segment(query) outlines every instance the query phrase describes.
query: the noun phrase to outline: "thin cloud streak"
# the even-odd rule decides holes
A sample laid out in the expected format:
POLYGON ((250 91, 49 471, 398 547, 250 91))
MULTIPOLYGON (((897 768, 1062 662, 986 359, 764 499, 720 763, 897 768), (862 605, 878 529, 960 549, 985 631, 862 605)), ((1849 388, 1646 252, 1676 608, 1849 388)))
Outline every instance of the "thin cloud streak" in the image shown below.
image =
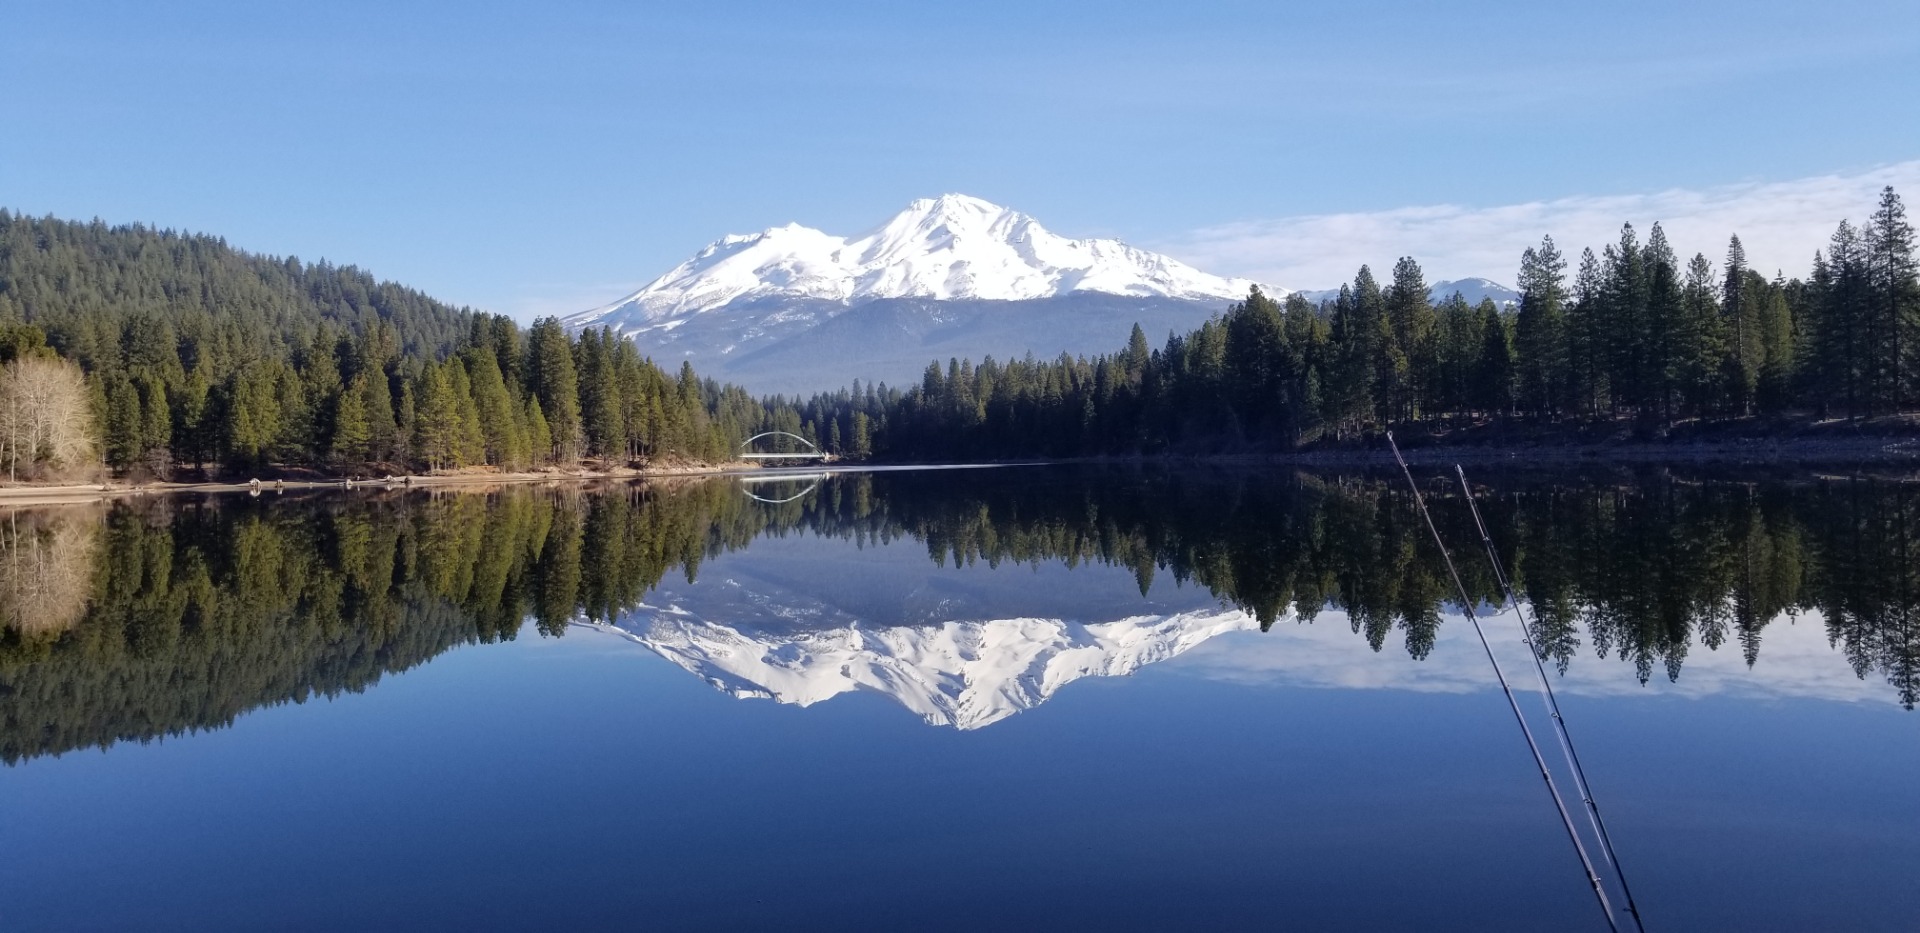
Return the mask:
POLYGON ((1350 280, 1363 263, 1382 275, 1400 255, 1419 259, 1429 281, 1476 276, 1512 283, 1521 252, 1550 234, 1573 266, 1582 247, 1598 248, 1617 239, 1622 223, 1632 223, 1642 236, 1657 221, 1683 258, 1701 252, 1716 263, 1724 257, 1729 236, 1739 234, 1752 267, 1768 275, 1781 270, 1789 277, 1805 277, 1815 251, 1822 248, 1842 218, 1861 224, 1875 206, 1881 188, 1890 185, 1907 196, 1920 189, 1920 159, 1844 174, 1832 174, 1781 182, 1749 182, 1695 190, 1675 189, 1645 194, 1573 197, 1493 207, 1439 205, 1237 222, 1203 228, 1152 247, 1215 274, 1237 276, 1294 289, 1325 289, 1350 280))
POLYGON ((630 281, 620 282, 609 281, 598 284, 536 283, 520 287, 499 311, 526 325, 540 318, 551 316, 562 317, 599 307, 635 291, 646 283, 630 281))

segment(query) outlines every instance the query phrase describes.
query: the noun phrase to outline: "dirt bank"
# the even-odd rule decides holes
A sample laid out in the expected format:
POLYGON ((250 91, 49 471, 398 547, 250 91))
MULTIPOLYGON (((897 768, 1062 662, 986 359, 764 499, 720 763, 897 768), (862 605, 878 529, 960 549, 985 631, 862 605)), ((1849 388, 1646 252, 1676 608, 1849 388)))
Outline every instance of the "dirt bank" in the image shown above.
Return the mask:
POLYGON ((26 506, 88 502, 122 497, 192 493, 261 492, 324 489, 378 489, 472 487, 517 484, 696 476, 755 471, 757 464, 680 464, 639 469, 507 472, 477 470, 358 479, 311 478, 291 479, 264 478, 234 482, 157 482, 135 483, 115 481, 88 484, 0 486, 0 506, 26 506))

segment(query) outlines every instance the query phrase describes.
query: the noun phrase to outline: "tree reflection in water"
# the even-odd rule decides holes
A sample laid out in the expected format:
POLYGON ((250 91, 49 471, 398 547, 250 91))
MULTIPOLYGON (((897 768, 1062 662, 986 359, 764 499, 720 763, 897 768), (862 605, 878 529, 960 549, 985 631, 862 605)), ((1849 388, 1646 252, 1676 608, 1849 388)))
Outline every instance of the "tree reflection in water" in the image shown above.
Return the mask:
MULTIPOLYGON (((914 539, 937 564, 1095 563, 1129 568, 1144 594, 1158 575, 1203 588, 1268 625, 1290 611, 1306 621, 1335 608, 1376 651, 1397 637, 1415 659, 1431 651, 1449 599, 1441 565, 1406 495, 1383 477, 1170 470, 1046 469, 835 474, 813 495, 779 504, 751 500, 726 480, 655 489, 642 485, 274 498, 173 498, 9 513, 0 524, 0 757, 7 761, 219 727, 254 707, 360 690, 460 644, 514 639, 528 619, 543 636, 559 636, 574 618, 611 619, 636 605, 669 572, 695 579, 703 561, 764 536, 807 532, 865 546, 914 539)), ((1775 620, 1816 612, 1858 676, 1884 678, 1906 708, 1918 699, 1916 611, 1920 484, 1879 480, 1728 481, 1661 472, 1574 482, 1484 476, 1482 510, 1522 594, 1535 605, 1541 645, 1562 671, 1582 652, 1629 661, 1640 679, 1679 677, 1694 645, 1719 650, 1731 638, 1751 666, 1775 620)), ((1448 541, 1476 540, 1465 504, 1436 472, 1429 501, 1448 541)), ((1468 592, 1492 605, 1501 600, 1487 567, 1462 563, 1468 592)))

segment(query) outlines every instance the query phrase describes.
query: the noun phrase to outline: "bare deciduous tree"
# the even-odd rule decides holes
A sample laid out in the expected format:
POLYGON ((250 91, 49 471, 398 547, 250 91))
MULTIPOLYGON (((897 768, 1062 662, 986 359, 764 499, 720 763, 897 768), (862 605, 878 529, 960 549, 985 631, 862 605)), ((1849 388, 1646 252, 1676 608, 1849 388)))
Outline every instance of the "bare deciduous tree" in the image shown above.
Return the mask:
POLYGON ((83 375, 74 364, 54 358, 28 356, 13 361, 0 370, 0 457, 4 457, 9 481, 18 481, 23 473, 30 477, 72 475, 92 470, 96 435, 83 375))

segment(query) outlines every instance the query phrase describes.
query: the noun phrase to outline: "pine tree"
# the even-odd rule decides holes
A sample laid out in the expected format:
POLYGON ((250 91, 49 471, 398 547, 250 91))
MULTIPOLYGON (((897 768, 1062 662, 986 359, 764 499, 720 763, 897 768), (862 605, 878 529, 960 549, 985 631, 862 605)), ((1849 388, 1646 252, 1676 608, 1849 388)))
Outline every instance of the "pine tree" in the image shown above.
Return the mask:
POLYGON ((1569 397, 1590 417, 1597 417, 1604 402, 1610 397, 1607 310, 1608 303, 1602 262, 1591 249, 1584 249, 1576 277, 1568 317, 1569 397))
POLYGON ((419 411, 415 384, 418 380, 410 378, 402 380, 395 410, 395 457, 406 463, 418 462, 421 458, 416 442, 418 430, 419 411))
POLYGON ((265 463, 280 440, 282 407, 276 395, 278 368, 270 363, 258 361, 244 365, 228 377, 222 388, 223 432, 224 447, 230 456, 242 465, 260 465, 265 463))
POLYGON ((1873 359, 1874 348, 1880 337, 1870 310, 1863 249, 1856 229, 1842 220, 1829 242, 1825 277, 1817 301, 1821 347, 1820 381, 1831 387, 1838 383, 1830 397, 1843 402, 1850 418, 1875 411, 1881 394, 1873 359))
POLYGON ((1652 227, 1643 258, 1646 278, 1645 333, 1641 337, 1642 374, 1646 381, 1642 403, 1653 407, 1665 421, 1672 421, 1675 390, 1675 374, 1687 365, 1682 358, 1687 351, 1680 336, 1685 327, 1685 312, 1677 258, 1666 238, 1661 225, 1657 223, 1652 227))
POLYGON ((520 408, 515 405, 499 369, 496 354, 484 348, 472 348, 463 355, 470 385, 479 428, 483 439, 484 462, 507 469, 521 469, 526 465, 527 445, 520 408))
POLYGON ((524 420, 532 462, 538 464, 551 462, 553 442, 549 424, 536 397, 529 394, 525 400, 524 420))
MULTIPOLYGON (((1250 432, 1259 430, 1272 416, 1282 412, 1284 403, 1284 338, 1278 305, 1254 287, 1245 301, 1230 308, 1224 320, 1224 363, 1227 381, 1233 391, 1232 405, 1241 424, 1250 432)), ((1096 396, 1112 394, 1111 381, 1103 364, 1096 372, 1096 396)))
POLYGON ((1425 399, 1425 377, 1432 371, 1434 354, 1433 338, 1434 314, 1421 267, 1410 257, 1401 257, 1394 266, 1392 282, 1383 297, 1390 334, 1388 364, 1382 371, 1387 382, 1382 391, 1388 400, 1389 419, 1410 420, 1420 416, 1425 399))
POLYGON ((528 375, 531 387, 551 430, 552 448, 548 456, 561 463, 571 463, 579 459, 584 441, 579 392, 579 382, 571 346, 559 321, 553 317, 536 321, 529 333, 528 375))
POLYGON ((1566 263, 1550 236, 1544 238, 1538 249, 1529 248, 1523 253, 1519 278, 1521 297, 1515 325, 1515 343, 1519 401, 1521 409, 1540 415, 1556 415, 1564 403, 1563 394, 1569 382, 1568 362, 1569 336, 1566 330, 1566 263))
MULTIPOLYGON (((1329 374, 1323 383, 1325 406, 1324 421, 1332 425, 1337 438, 1349 436, 1374 412, 1373 380, 1375 371, 1374 351, 1381 321, 1365 307, 1357 300, 1353 289, 1343 284, 1333 303, 1330 313, 1331 364, 1329 374)), ((1363 266, 1360 281, 1371 282, 1370 275, 1363 266)))
POLYGON ((172 438, 172 417, 163 381, 157 374, 147 370, 134 381, 139 391, 141 416, 140 437, 140 458, 159 475, 166 476, 169 467, 172 438))
POLYGON ((871 420, 865 411, 858 411, 853 414, 852 449, 851 454, 857 458, 865 458, 872 455, 871 420))
POLYGON ((587 330, 579 336, 575 346, 575 367, 578 375, 581 417, 588 453, 609 460, 616 457, 624 450, 625 435, 618 381, 612 365, 612 345, 617 339, 609 329, 587 330))
POLYGON ((301 462, 311 458, 316 440, 315 417, 307 388, 300 374, 289 361, 281 359, 268 362, 270 392, 277 411, 277 429, 274 443, 269 450, 269 459, 283 463, 301 462))
POLYGON ((1483 299, 1478 309, 1483 340, 1483 347, 1475 383, 1476 405, 1490 414, 1504 414, 1512 408, 1514 371, 1511 335, 1507 322, 1491 299, 1483 299))
POLYGON ((285 431, 286 442, 291 446, 316 453, 327 449, 333 427, 331 421, 342 382, 335 355, 336 340, 326 327, 316 328, 307 344, 298 355, 295 367, 299 375, 299 405, 287 407, 285 431))
MULTIPOLYGON (((1128 387, 1137 389, 1144 378, 1151 356, 1145 333, 1137 322, 1132 326, 1123 360, 1123 370, 1128 387)), ((858 395, 858 386, 856 382, 854 395, 858 395)))
POLYGON ((1604 252, 1601 326, 1608 352, 1607 384, 1610 390, 1612 409, 1616 411, 1623 405, 1638 406, 1647 402, 1651 386, 1647 377, 1650 331, 1647 306, 1649 297, 1644 255, 1631 224, 1623 225, 1618 243, 1608 246, 1604 252))
POLYGON ((416 404, 414 450, 430 471, 460 466, 463 429, 460 406, 455 396, 446 367, 437 364, 427 367, 422 378, 416 404))
POLYGON ((367 415, 367 448, 366 459, 370 461, 407 460, 408 452, 404 450, 404 440, 408 435, 400 429, 394 411, 393 399, 387 376, 378 366, 361 372, 359 382, 362 399, 361 408, 367 415))
MULTIPOLYGON (((1287 421, 1291 434, 1286 440, 1288 447, 1296 446, 1309 435, 1317 432, 1320 426, 1319 414, 1324 407, 1323 372, 1330 362, 1330 334, 1328 323, 1302 295, 1295 293, 1287 297, 1282 316, 1285 340, 1292 363, 1291 383, 1287 393, 1288 414, 1287 421)), ((1143 425, 1136 430, 1140 443, 1146 440, 1143 425)))
POLYGON ((464 366, 457 360, 448 360, 442 366, 447 375, 448 395, 452 403, 454 416, 453 465, 463 467, 486 462, 485 435, 480 423, 479 410, 472 391, 471 381, 464 366))
POLYGON ((1880 341, 1872 347, 1875 385, 1883 386, 1882 404, 1889 409, 1900 408, 1920 399, 1920 331, 1920 280, 1917 276, 1913 226, 1907 221, 1903 202, 1891 186, 1884 188, 1877 208, 1864 233, 1864 265, 1871 308, 1865 312, 1874 322, 1880 341))
POLYGON ((1755 313, 1757 306, 1746 288, 1748 271, 1744 248, 1737 234, 1730 239, 1722 288, 1721 309, 1729 332, 1727 346, 1729 363, 1726 368, 1728 392, 1738 414, 1749 414, 1758 389, 1759 370, 1764 355, 1758 344, 1760 334, 1755 313))
POLYGON ((1757 389, 1758 404, 1762 410, 1770 413, 1785 410, 1792 400, 1793 380, 1799 363, 1792 311, 1788 296, 1788 284, 1783 282, 1764 283, 1758 274, 1750 271, 1746 293, 1758 308, 1755 316, 1760 332, 1760 348, 1763 354, 1757 389))
POLYGON ((1442 301, 1436 313, 1436 358, 1434 384, 1434 403, 1438 410, 1457 413, 1478 408, 1479 397, 1475 388, 1485 347, 1482 320, 1475 310, 1457 291, 1442 301))
POLYGON ((1697 254, 1688 265, 1682 291, 1682 308, 1680 324, 1675 333, 1676 348, 1671 356, 1673 368, 1671 375, 1676 391, 1690 411, 1704 415, 1719 404, 1729 383, 1728 361, 1732 358, 1728 351, 1723 318, 1716 299, 1710 262, 1701 254, 1697 254))
POLYGON ((131 381, 124 374, 116 373, 104 380, 106 404, 104 422, 105 457, 109 465, 118 470, 128 470, 143 458, 142 422, 139 395, 131 381))
POLYGON ((621 443, 621 458, 624 463, 637 460, 643 452, 649 434, 647 394, 658 370, 649 362, 642 359, 632 340, 616 339, 613 360, 613 369, 619 384, 621 443))
POLYGON ((336 396, 333 417, 332 458, 336 463, 347 466, 357 466, 371 460, 371 426, 367 408, 367 391, 368 374, 362 373, 353 377, 345 388, 336 396))
POLYGON ((210 423, 209 406, 212 384, 208 374, 210 366, 202 359, 168 394, 172 419, 172 436, 174 440, 174 459, 197 466, 204 462, 212 446, 213 427, 210 423))

